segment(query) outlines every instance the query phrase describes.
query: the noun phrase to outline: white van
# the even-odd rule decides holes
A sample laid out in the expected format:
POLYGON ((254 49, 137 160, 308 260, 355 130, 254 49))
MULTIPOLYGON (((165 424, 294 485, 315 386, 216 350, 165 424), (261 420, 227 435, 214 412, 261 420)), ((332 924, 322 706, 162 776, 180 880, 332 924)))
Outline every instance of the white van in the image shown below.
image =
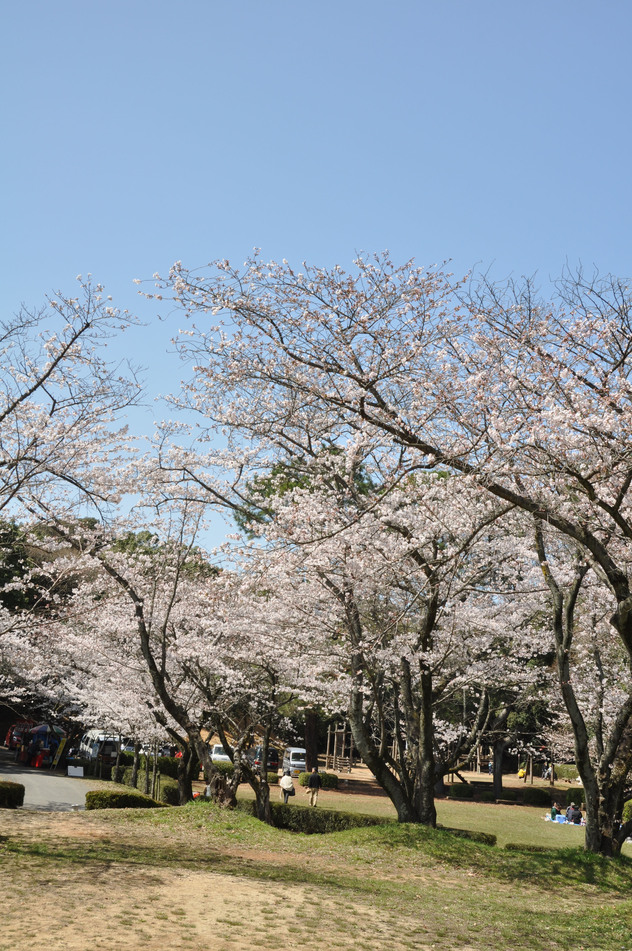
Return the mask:
POLYGON ((283 770, 290 769, 290 775, 296 777, 302 772, 306 772, 306 749, 297 747, 287 747, 284 752, 282 766, 283 770))
POLYGON ((118 749, 119 737, 104 733, 98 730, 89 730, 81 738, 79 746, 79 756, 83 758, 94 760, 100 755, 107 759, 115 760, 118 749))

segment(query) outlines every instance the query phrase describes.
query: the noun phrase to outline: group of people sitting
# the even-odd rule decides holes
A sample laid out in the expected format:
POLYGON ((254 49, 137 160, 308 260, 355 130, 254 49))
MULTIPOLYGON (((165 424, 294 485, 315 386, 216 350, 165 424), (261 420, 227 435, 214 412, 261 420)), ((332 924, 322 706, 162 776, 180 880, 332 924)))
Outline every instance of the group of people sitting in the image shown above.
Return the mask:
POLYGON ((552 821, 562 822, 565 821, 572 824, 581 825, 585 819, 579 806, 572 802, 564 812, 559 802, 555 802, 551 808, 550 817, 552 821))

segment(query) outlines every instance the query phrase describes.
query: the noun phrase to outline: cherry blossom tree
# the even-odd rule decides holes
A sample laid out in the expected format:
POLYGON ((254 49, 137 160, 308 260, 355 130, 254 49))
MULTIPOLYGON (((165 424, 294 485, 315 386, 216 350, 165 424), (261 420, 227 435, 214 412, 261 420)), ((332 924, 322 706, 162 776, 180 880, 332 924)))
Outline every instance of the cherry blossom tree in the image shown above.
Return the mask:
MULTIPOLYGON (((239 270, 222 261, 192 274, 178 263, 165 281, 158 281, 160 297, 170 297, 202 323, 184 334, 180 347, 196 373, 178 402, 199 414, 203 433, 211 425, 225 428, 227 444, 221 453, 208 452, 205 469, 180 450, 164 460, 224 505, 232 502, 208 473, 214 463, 233 467, 232 500, 239 496, 242 472, 272 465, 280 458, 311 457, 327 445, 377 443, 390 458, 399 453, 408 474, 440 468, 476 480, 491 496, 523 511, 577 544, 611 593, 611 622, 628 657, 632 661, 632 597, 628 579, 632 534, 629 509, 632 474, 629 457, 631 298, 626 284, 613 280, 585 280, 582 273, 563 280, 553 300, 539 301, 531 283, 498 289, 482 283, 468 290, 440 272, 392 264, 387 255, 356 260, 356 273, 262 262, 257 256, 239 270), (224 324, 207 323, 210 314, 226 318, 224 324)), ((628 688, 615 719, 608 749, 594 774, 581 754, 581 739, 576 733, 576 751, 587 800, 587 848, 609 854, 616 846, 612 829, 614 803, 632 762, 632 691, 628 688)))
POLYGON ((1 368, 0 375, 0 510, 6 512, 42 511, 42 507, 55 505, 57 509, 88 500, 99 507, 121 496, 114 460, 125 449, 125 432, 114 428, 115 421, 140 396, 140 386, 132 368, 107 362, 105 350, 108 340, 129 326, 131 318, 115 309, 101 286, 78 278, 79 290, 75 298, 58 293, 38 313, 22 309, 15 318, 0 325, 1 368))

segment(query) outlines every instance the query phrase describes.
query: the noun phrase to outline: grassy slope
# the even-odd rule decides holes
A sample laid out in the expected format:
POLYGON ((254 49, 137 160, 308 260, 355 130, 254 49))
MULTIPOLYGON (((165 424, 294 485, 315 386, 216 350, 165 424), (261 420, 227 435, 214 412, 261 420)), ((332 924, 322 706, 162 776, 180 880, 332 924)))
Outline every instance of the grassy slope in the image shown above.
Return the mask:
POLYGON ((631 861, 610 862, 585 854, 581 848, 551 851, 546 853, 510 852, 455 837, 445 831, 398 824, 320 836, 294 835, 270 828, 241 813, 227 812, 208 804, 192 804, 182 809, 113 811, 75 815, 77 835, 49 839, 46 844, 19 836, 3 843, 4 856, 74 867, 92 863, 140 863, 158 868, 178 866, 228 873, 287 887, 290 903, 293 888, 308 888, 312 911, 304 904, 295 924, 297 947, 313 928, 326 928, 332 944, 349 949, 370 947, 372 951, 426 947, 530 951, 534 948, 597 951, 632 948, 631 861))

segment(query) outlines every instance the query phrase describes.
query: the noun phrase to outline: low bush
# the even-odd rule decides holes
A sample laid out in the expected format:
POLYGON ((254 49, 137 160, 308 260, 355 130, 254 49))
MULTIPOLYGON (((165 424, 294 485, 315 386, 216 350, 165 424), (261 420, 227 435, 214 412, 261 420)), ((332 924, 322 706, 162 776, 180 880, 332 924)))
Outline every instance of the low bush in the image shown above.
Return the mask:
POLYGON ((445 827, 438 824, 436 827, 450 833, 453 836, 488 845, 493 846, 497 845, 497 837, 495 834, 469 830, 455 829, 449 827, 445 827))
POLYGON ((85 797, 86 803, 86 810, 126 808, 163 808, 165 804, 157 801, 135 790, 102 790, 87 792, 85 797))
POLYGON ((279 780, 279 775, 275 772, 267 772, 267 781, 269 785, 277 785, 279 780))
POLYGON ((632 821, 632 799, 631 799, 624 803, 622 814, 622 820, 624 823, 627 822, 632 821))
POLYGON ((573 802, 579 805, 584 801, 584 788, 581 786, 574 786, 568 788, 566 791, 566 806, 569 806, 573 802))
POLYGON ((473 785, 461 783, 454 783, 447 786, 448 793, 448 797, 452 799, 473 799, 475 791, 475 789, 473 785))
POLYGON ((503 787, 502 792, 501 798, 508 801, 513 802, 517 802, 518 798, 518 789, 511 787, 503 787))
MULTIPOLYGON (((355 828, 383 825, 393 822, 393 820, 380 817, 352 814, 329 810, 318 807, 298 807, 276 803, 270 803, 272 826, 280 829, 307 834, 323 834, 355 828)), ((256 815, 256 804, 251 801, 243 801, 238 803, 238 808, 248 812, 249 814, 256 815)))
POLYGON ((569 781, 575 781, 578 775, 578 771, 575 764, 555 765, 555 775, 556 779, 561 779, 569 781))
POLYGON ((527 805, 550 807, 552 795, 548 789, 541 787, 527 785, 522 788, 522 802, 527 805))
POLYGON ((492 789, 485 789, 476 792, 476 799, 480 802, 495 802, 495 795, 492 789))
MULTIPOLYGON (((162 803, 170 805, 179 805, 179 794, 177 781, 168 776, 160 776, 158 800, 162 803)), ((127 767, 122 774, 122 783, 134 789, 131 783, 133 768, 127 767)), ((144 795, 141 791, 145 788, 145 772, 139 770, 137 791, 144 795)))
MULTIPOLYGON (((158 769, 162 776, 167 776, 173 779, 177 780, 179 758, 167 756, 158 756, 158 769)), ((153 764, 153 759, 150 763, 153 764)))
MULTIPOLYGON (((318 771, 322 782, 322 789, 338 789, 338 776, 335 774, 318 771)), ((303 772, 299 774, 298 783, 302 786, 308 787, 310 774, 309 772, 303 772)))
POLYGON ((15 808, 23 806, 25 792, 25 788, 22 784, 10 781, 0 781, 0 808, 15 808))
POLYGON ((234 764, 230 762, 214 762, 213 765, 214 770, 220 775, 228 777, 232 776, 234 772, 234 764))

